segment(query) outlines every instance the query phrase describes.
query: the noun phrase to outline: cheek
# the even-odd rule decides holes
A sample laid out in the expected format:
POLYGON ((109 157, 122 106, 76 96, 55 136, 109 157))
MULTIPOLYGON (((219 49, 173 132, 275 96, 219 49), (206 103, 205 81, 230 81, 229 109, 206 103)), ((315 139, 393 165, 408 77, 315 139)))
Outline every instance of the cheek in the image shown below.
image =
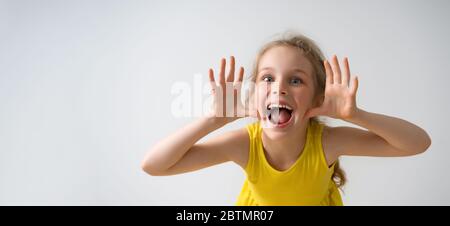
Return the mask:
POLYGON ((301 110, 305 110, 305 108, 309 108, 311 106, 312 102, 313 94, 306 90, 301 90, 294 93, 295 99, 295 101, 297 105, 301 110))
POLYGON ((257 95, 257 99, 256 103, 257 103, 259 108, 262 109, 266 108, 264 106, 267 101, 266 95, 263 93, 258 93, 257 95))
POLYGON ((263 86, 258 86, 256 90, 256 96, 257 96, 259 101, 264 101, 266 99, 267 95, 267 89, 263 86))
POLYGON ((308 99, 312 97, 312 93, 309 89, 305 88, 298 88, 300 89, 295 89, 291 90, 292 95, 296 97, 299 97, 301 99, 308 99))

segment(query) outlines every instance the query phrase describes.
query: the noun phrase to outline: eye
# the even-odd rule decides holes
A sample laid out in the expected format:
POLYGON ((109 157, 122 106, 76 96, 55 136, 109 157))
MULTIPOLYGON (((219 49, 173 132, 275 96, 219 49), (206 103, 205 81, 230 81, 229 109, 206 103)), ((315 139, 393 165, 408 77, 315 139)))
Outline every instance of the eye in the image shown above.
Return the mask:
POLYGON ((263 81, 268 82, 273 82, 274 80, 272 76, 268 74, 269 75, 264 75, 262 78, 263 81))
POLYGON ((292 78, 290 82, 292 84, 296 86, 297 86, 303 83, 303 81, 299 78, 292 78))

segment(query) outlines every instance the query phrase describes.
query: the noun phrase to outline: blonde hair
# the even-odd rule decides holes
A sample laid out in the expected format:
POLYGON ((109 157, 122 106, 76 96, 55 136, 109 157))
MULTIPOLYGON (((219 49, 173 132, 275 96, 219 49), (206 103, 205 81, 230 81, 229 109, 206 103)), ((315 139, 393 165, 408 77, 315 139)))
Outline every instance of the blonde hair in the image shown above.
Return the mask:
MULTIPOLYGON (((286 46, 295 48, 302 52, 303 56, 304 56, 309 60, 313 67, 313 74, 315 89, 314 99, 320 98, 324 96, 325 90, 326 75, 324 66, 323 61, 324 63, 325 58, 322 52, 315 42, 309 38, 303 35, 299 34, 285 34, 283 37, 265 44, 259 51, 254 62, 252 71, 249 78, 252 82, 256 82, 258 71, 259 62, 262 56, 269 50, 274 47, 281 46, 286 46)), ((340 166, 339 159, 336 162, 332 178, 337 187, 341 189, 347 181, 345 173, 340 166)), ((318 117, 312 117, 310 120, 314 121, 320 124, 325 125, 318 117)), ((250 92, 253 93, 253 90, 250 92)))

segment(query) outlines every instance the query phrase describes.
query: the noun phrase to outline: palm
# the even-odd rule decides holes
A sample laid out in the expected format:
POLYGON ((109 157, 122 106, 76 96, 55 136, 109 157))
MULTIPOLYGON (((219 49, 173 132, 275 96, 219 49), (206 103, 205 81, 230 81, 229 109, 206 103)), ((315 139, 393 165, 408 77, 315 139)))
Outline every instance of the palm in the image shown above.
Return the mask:
POLYGON ((338 62, 337 57, 333 55, 332 64, 331 66, 327 60, 324 63, 326 74, 326 83, 324 100, 321 106, 310 110, 307 114, 310 117, 321 115, 339 119, 347 119, 353 116, 357 110, 356 101, 356 93, 358 85, 358 81, 357 77, 352 77, 353 81, 350 85, 350 71, 347 58, 344 59, 344 73, 341 72, 338 62))
POLYGON ((238 76, 235 76, 235 61, 234 57, 230 57, 230 66, 229 73, 225 79, 225 74, 226 60, 222 58, 221 62, 219 74, 219 83, 216 83, 214 76, 214 73, 212 69, 209 70, 209 76, 213 98, 212 110, 211 114, 217 117, 223 117, 223 121, 224 120, 228 122, 233 121, 239 118, 250 116, 254 116, 254 112, 248 109, 249 104, 244 105, 241 100, 241 90, 244 73, 243 67, 241 67, 239 71, 238 76))

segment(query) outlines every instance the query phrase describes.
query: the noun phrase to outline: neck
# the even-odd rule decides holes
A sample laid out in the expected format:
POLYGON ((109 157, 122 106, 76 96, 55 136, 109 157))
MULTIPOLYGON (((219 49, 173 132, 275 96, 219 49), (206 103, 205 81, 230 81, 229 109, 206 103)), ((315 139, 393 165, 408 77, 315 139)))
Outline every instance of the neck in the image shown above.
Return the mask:
POLYGON ((295 132, 287 134, 279 139, 272 139, 263 132, 262 135, 262 140, 265 151, 268 159, 272 160, 272 163, 279 165, 289 165, 295 162, 301 154, 306 142, 307 134, 308 120, 298 128, 296 128, 295 132))

